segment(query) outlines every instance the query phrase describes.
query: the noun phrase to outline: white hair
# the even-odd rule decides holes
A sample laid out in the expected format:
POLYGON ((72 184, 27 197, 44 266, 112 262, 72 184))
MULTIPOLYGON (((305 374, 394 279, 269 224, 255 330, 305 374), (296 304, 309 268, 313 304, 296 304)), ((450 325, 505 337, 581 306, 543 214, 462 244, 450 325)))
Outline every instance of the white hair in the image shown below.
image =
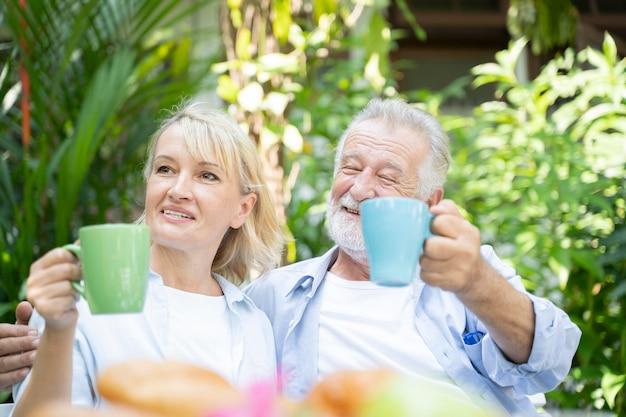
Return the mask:
POLYGON ((436 117, 398 98, 392 99, 375 98, 370 101, 363 110, 356 114, 338 142, 335 158, 334 176, 337 173, 342 156, 343 149, 347 136, 357 125, 370 120, 381 120, 386 126, 407 128, 416 132, 416 134, 406 138, 406 140, 427 140, 429 144, 429 153, 424 163, 420 165, 417 172, 418 184, 415 193, 415 198, 427 199, 435 189, 444 186, 451 159, 448 135, 436 117))

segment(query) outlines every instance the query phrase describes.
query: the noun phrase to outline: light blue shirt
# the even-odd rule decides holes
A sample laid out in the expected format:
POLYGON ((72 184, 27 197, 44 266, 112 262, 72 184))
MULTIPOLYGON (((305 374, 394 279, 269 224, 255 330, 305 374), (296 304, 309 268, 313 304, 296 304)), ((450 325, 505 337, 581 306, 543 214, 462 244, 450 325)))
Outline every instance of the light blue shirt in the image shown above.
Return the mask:
MULTIPOLYGON (((72 403, 82 405, 99 406, 105 403, 95 388, 98 375, 112 364, 134 359, 147 359, 162 360, 167 358, 164 352, 170 339, 168 325, 168 310, 162 277, 151 271, 143 313, 106 315, 92 315, 85 300, 81 299, 77 304, 79 315, 75 337, 73 359, 72 403)), ((223 292, 229 313, 232 338, 232 374, 235 380, 231 381, 234 385, 243 388, 256 381, 276 380, 275 352, 271 327, 267 317, 244 295, 240 289, 222 277, 214 274, 223 292)), ((176 324, 185 327, 189 333, 202 326, 211 326, 211 317, 191 317, 187 321, 176 324)), ((45 323, 41 316, 35 312, 29 323, 42 333, 45 323)), ((29 381, 30 373, 25 381, 13 387, 14 398, 18 401, 29 381)))
MULTIPOLYGON (((529 360, 523 364, 516 364, 509 361, 495 344, 484 326, 452 293, 427 285, 419 279, 415 280, 415 327, 451 379, 481 405, 490 406, 501 406, 512 415, 534 415, 538 413, 527 396, 552 390, 565 378, 568 373, 582 333, 565 313, 547 300, 526 293, 520 278, 513 269, 498 258, 490 246, 484 245, 481 249, 482 256, 519 291, 525 292, 533 304, 536 317, 534 342, 529 360), (464 342, 463 336, 474 331, 485 333, 477 343, 469 345, 464 342), (453 307, 443 309, 443 305, 453 307)), ((244 290, 254 303, 268 315, 273 327, 278 364, 282 378, 282 387, 286 395, 297 399, 305 397, 318 380, 317 358, 320 313, 324 276, 336 259, 339 250, 335 247, 322 256, 276 269, 256 280, 244 290)))

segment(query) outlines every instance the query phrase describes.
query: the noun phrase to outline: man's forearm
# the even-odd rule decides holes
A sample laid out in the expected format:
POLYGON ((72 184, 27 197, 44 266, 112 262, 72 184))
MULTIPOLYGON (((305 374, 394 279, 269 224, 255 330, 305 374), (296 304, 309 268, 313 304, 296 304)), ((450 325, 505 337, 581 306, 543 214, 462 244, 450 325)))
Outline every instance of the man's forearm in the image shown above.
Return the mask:
POLYGON ((458 296, 461 301, 485 324, 492 338, 509 360, 517 364, 527 362, 532 349, 535 330, 535 315, 532 303, 527 295, 519 291, 486 262, 483 262, 478 272, 482 275, 480 281, 484 284, 474 290, 458 296))

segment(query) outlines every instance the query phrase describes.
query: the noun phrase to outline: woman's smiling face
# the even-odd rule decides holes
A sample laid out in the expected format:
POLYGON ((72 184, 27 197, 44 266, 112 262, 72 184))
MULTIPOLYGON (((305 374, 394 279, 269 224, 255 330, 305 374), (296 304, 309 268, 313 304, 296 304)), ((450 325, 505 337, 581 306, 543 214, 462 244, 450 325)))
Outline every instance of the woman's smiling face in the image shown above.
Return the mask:
POLYGON ((146 223, 151 228, 152 240, 156 244, 180 250, 209 249, 216 251, 223 237, 229 228, 239 228, 243 223, 257 200, 254 193, 241 195, 239 182, 235 175, 229 175, 228 167, 220 166, 213 151, 207 152, 208 160, 194 158, 189 151, 180 125, 174 124, 166 129, 159 138, 156 147, 154 160, 147 183, 146 196, 146 223))

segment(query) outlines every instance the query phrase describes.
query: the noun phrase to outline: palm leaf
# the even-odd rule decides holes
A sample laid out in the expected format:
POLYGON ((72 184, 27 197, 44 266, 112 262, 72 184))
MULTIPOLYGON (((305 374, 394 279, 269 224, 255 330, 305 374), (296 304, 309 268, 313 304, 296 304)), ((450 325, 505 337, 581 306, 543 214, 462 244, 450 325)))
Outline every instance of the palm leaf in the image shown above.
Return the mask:
POLYGON ((181 36, 184 19, 206 6, 207 2, 193 2, 138 0, 125 1, 111 0, 29 0, 22 9, 18 0, 6 0, 0 4, 1 17, 12 38, 11 48, 0 74, 0 99, 4 105, 0 125, 0 216, 0 270, 3 292, 12 300, 16 300, 30 262, 54 246, 68 241, 75 228, 85 224, 106 219, 104 213, 116 212, 121 218, 120 208, 132 211, 132 178, 142 156, 142 151, 160 109, 170 107, 183 96, 196 94, 205 84, 212 58, 194 59, 188 50, 195 40, 211 35, 209 31, 187 31, 181 36), (23 116, 18 94, 21 88, 18 72, 21 67, 27 70, 31 88, 29 105, 32 140, 29 149, 22 149, 21 141, 23 116))
POLYGON ((123 103, 128 91, 133 69, 134 54, 127 50, 120 50, 100 67, 87 91, 81 112, 76 124, 76 134, 67 140, 71 142, 60 164, 58 176, 58 193, 56 207, 57 244, 61 245, 68 242, 73 210, 76 203, 86 175, 100 145, 117 112, 123 103))

